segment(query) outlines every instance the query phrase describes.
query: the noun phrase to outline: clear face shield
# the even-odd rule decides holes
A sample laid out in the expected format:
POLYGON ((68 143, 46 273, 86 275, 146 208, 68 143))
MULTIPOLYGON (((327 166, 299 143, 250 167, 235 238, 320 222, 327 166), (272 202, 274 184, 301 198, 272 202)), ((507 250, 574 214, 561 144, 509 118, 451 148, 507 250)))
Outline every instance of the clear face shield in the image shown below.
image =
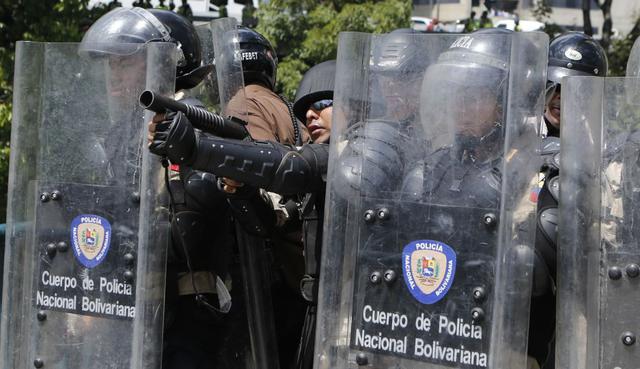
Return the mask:
POLYGON ((147 53, 142 51, 135 54, 124 56, 112 55, 104 59, 106 90, 108 109, 111 121, 118 124, 123 124, 122 120, 127 120, 131 113, 139 111, 135 97, 140 95, 142 86, 145 86, 145 78, 147 63, 147 53))
POLYGON ((417 115, 418 111, 420 92, 420 82, 423 74, 414 73, 408 74, 396 73, 392 74, 388 73, 381 73, 373 77, 377 79, 377 87, 380 91, 380 96, 385 107, 385 116, 394 120, 401 121, 413 118, 417 115))
POLYGON ((472 63, 454 64, 440 63, 432 66, 426 72, 422 87, 421 121, 426 134, 432 141, 430 146, 435 150, 447 147, 453 147, 464 150, 477 150, 490 151, 502 137, 503 131, 504 114, 503 109, 507 75, 505 71, 496 68, 484 67, 472 63))

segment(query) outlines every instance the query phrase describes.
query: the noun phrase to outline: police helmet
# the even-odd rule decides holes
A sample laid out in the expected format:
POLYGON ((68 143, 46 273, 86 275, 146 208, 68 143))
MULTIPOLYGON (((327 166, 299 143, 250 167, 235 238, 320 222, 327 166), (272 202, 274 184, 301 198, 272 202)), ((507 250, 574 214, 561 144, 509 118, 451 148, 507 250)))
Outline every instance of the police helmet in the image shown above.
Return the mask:
POLYGON ((551 82, 558 84, 561 83, 562 78, 566 76, 606 76, 608 67, 608 63, 605 51, 599 43, 589 36, 579 32, 569 32, 559 36, 552 40, 549 46, 549 55, 547 79, 551 82))
POLYGON ((415 72, 423 72, 426 64, 425 47, 419 43, 420 38, 413 29, 395 29, 388 34, 381 36, 382 40, 374 45, 370 65, 372 72, 383 75, 394 75, 396 78, 404 76, 411 78, 415 72))
POLYGON ((272 90, 275 90, 276 79, 278 59, 275 51, 269 41, 259 33, 252 29, 242 26, 238 27, 238 36, 240 47, 240 54, 242 58, 242 65, 245 84, 255 83, 259 83, 264 85, 272 90))
POLYGON ((481 143, 495 142, 502 137, 502 125, 504 118, 503 108, 506 101, 505 96, 508 81, 513 31, 494 28, 481 30, 458 37, 439 56, 436 62, 429 66, 424 76, 421 92, 420 115, 424 130, 438 143, 434 148, 454 144, 468 149, 477 146, 481 143), (487 110, 493 112, 484 116, 478 113, 487 110), (490 104, 493 109, 485 109, 490 104), (466 127, 483 127, 472 129, 466 127))
POLYGON ((493 83, 497 80, 501 81, 506 77, 511 54, 511 41, 512 31, 500 28, 493 28, 489 29, 482 29, 466 35, 459 37, 451 44, 447 50, 440 55, 436 64, 449 72, 446 76, 466 85, 489 84, 493 83))
POLYGON ((202 81, 213 69, 213 65, 202 65, 202 52, 199 38, 193 25, 185 18, 171 11, 156 9, 135 8, 117 8, 104 15, 93 24, 83 37, 79 50, 79 54, 94 57, 114 55, 125 56, 135 54, 139 49, 139 44, 145 44, 151 42, 168 42, 176 44, 179 52, 176 74, 176 90, 192 88, 202 81))
POLYGON ((293 112, 297 118, 304 122, 306 117, 306 113, 312 103, 320 100, 329 99, 333 99, 336 68, 336 60, 331 60, 320 63, 314 66, 306 72, 297 90, 293 106, 293 112))

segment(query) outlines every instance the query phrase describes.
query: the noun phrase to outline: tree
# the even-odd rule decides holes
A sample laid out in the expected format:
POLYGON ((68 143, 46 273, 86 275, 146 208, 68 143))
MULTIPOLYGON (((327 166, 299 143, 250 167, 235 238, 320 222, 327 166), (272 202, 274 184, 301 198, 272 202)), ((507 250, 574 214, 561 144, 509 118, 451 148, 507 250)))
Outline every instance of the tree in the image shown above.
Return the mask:
MULTIPOLYGON (((104 4, 88 9, 89 0, 0 0, 0 157, 0 209, 6 208, 6 197, 8 180, 10 131, 11 121, 13 70, 15 47, 17 40, 64 42, 80 40, 84 32, 91 24, 96 19, 109 10, 110 5, 104 4)), ((0 212, 0 222, 4 222, 6 217, 4 210, 0 212)))
POLYGON ((609 76, 624 76, 626 73, 626 67, 630 52, 635 42, 640 36, 640 15, 636 21, 634 26, 627 36, 621 39, 612 41, 608 54, 609 68, 609 76))
POLYGON ((611 6, 612 0, 601 0, 603 1, 598 1, 598 5, 603 13, 603 20, 604 18, 602 29, 602 35, 601 44, 605 50, 608 50, 611 42, 612 29, 611 6))
POLYGON ((544 31, 548 34, 551 39, 565 31, 563 28, 555 23, 551 22, 550 17, 552 10, 551 6, 549 4, 548 0, 536 0, 534 8, 532 12, 535 19, 540 22, 545 24, 544 31))
POLYGON ((338 34, 343 31, 353 31, 375 33, 385 33, 397 28, 409 28, 412 3, 408 0, 342 0, 324 1, 302 0, 273 0, 263 5, 257 11, 258 23, 257 30, 270 40, 277 52, 280 60, 279 66, 277 87, 287 98, 292 99, 303 74, 312 66, 323 61, 336 58, 338 34))
POLYGON ((582 0, 583 25, 584 32, 586 35, 593 36, 593 30, 590 17, 591 3, 592 0, 582 0))

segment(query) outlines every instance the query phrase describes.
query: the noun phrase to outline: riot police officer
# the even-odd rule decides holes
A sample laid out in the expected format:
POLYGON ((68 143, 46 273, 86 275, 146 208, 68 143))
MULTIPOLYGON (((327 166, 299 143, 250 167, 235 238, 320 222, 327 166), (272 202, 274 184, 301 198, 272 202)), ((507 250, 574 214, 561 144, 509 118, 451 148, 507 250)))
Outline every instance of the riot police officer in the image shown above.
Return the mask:
POLYGON ((559 142, 561 119, 561 86, 563 77, 574 76, 607 76, 608 63, 605 51, 599 43, 589 36, 579 32, 568 32, 557 37, 550 42, 547 78, 546 104, 544 115, 544 124, 541 131, 543 136, 541 153, 544 159, 542 174, 544 181, 538 195, 538 207, 537 211, 538 225, 536 235, 536 262, 530 331, 531 342, 530 350, 541 364, 546 362, 545 368, 553 368, 553 345, 544 345, 554 337, 556 304, 555 303, 557 222, 559 189, 559 168, 560 146, 559 142))
MULTIPOLYGON (((232 310, 229 291, 233 272, 229 267, 231 259, 231 217, 223 194, 216 190, 216 178, 209 174, 196 171, 186 166, 171 168, 171 176, 166 176, 168 190, 171 200, 171 241, 167 272, 167 281, 165 303, 165 330, 163 360, 164 367, 175 368, 233 367, 246 353, 248 338, 244 324, 242 297, 237 288, 233 293, 234 306, 232 310)), ((81 51, 95 53, 116 53, 120 50, 99 50, 92 46, 108 41, 124 48, 128 43, 171 42, 177 44, 178 60, 176 74, 176 98, 191 105, 202 106, 199 101, 188 96, 187 90, 199 84, 214 68, 210 65, 203 65, 201 46, 196 30, 190 22, 176 13, 164 10, 135 8, 130 9, 118 8, 99 19, 84 36, 81 51)))
MULTIPOLYGON (((315 331, 315 317, 317 297, 317 278, 321 251, 324 190, 311 193, 300 193, 283 203, 280 195, 258 190, 250 185, 237 182, 229 178, 223 178, 224 189, 229 195, 229 201, 236 220, 240 222, 248 232, 261 237, 271 237, 281 228, 303 228, 303 241, 305 249, 304 276, 292 275, 295 285, 299 287, 298 296, 302 296, 307 304, 303 330, 294 335, 292 329, 284 327, 280 328, 279 349, 283 350, 282 345, 291 346, 291 338, 296 349, 294 368, 311 368, 313 361, 313 347, 315 331), (287 333, 289 338, 281 337, 287 333)), ((331 119, 333 100, 333 90, 336 66, 335 59, 318 64, 311 68, 304 76, 297 90, 293 111, 298 119, 305 122, 314 143, 328 145, 331 131, 331 119)), ((280 326, 291 322, 290 307, 285 311, 281 306, 274 320, 281 321, 280 326)), ((283 359, 292 359, 287 355, 280 354, 283 359)))
POLYGON ((306 128, 300 125, 294 116, 289 102, 283 97, 275 93, 278 61, 277 54, 267 39, 256 31, 241 25, 238 29, 238 41, 240 45, 240 54, 242 58, 242 64, 245 87, 246 102, 247 106, 239 106, 237 100, 232 99, 227 110, 229 115, 236 116, 242 116, 243 112, 247 109, 247 128, 252 138, 258 140, 269 140, 283 143, 300 145, 307 142, 309 138, 306 128))
MULTIPOLYGON (((231 98, 225 110, 225 114, 246 119, 246 127, 251 137, 258 140, 272 140, 276 142, 299 145, 308 140, 308 133, 306 127, 300 126, 293 113, 291 106, 285 99, 274 92, 277 72, 277 55, 269 42, 261 35, 255 31, 245 27, 238 27, 237 32, 239 47, 239 54, 242 58, 242 70, 245 86, 240 93, 231 98)), ((286 315, 286 322, 277 325, 276 333, 279 337, 279 347, 281 360, 288 361, 294 355, 298 333, 302 328, 304 317, 304 303, 297 294, 298 283, 304 263, 299 230, 294 228, 280 228, 272 238, 272 250, 276 270, 272 275, 274 282, 271 291, 279 305, 278 310, 289 309, 286 315), (291 288, 297 295, 291 296, 291 288), (294 283, 290 283, 292 279, 296 279, 294 283)), ((166 125, 175 120, 176 116, 166 116, 157 114, 149 125, 150 142, 155 134, 156 124, 166 125)), ((202 191, 216 193, 218 189, 212 188, 202 191)))
POLYGON ((560 95, 562 78, 568 76, 606 76, 608 67, 606 53, 600 44, 591 37, 580 32, 569 32, 561 35, 552 40, 549 47, 548 79, 547 90, 547 102, 544 117, 545 123, 542 134, 546 136, 560 137, 560 95))

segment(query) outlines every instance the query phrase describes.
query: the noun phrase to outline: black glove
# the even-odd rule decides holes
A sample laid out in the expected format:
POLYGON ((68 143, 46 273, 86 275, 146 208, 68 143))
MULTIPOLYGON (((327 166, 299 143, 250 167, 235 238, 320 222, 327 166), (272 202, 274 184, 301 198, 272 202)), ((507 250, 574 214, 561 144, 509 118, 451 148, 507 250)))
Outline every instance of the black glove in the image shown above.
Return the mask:
POLYGON ((170 112, 165 115, 165 119, 161 122, 157 124, 152 144, 149 147, 150 151, 155 154, 168 157, 172 164, 190 164, 195 160, 196 154, 196 135, 193 127, 185 115, 181 112, 170 112))

